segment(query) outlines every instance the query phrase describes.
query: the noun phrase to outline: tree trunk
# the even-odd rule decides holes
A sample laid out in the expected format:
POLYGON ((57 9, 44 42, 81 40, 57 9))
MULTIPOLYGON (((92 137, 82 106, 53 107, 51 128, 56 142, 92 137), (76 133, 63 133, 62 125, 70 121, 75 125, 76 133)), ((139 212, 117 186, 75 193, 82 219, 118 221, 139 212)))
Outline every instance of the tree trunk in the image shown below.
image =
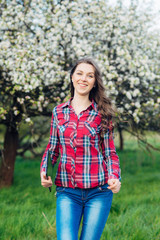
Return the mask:
POLYGON ((119 145, 121 152, 124 148, 124 143, 123 138, 122 129, 119 125, 118 127, 119 137, 119 143, 120 143, 119 145))
POLYGON ((16 154, 18 146, 18 132, 15 128, 8 126, 7 125, 6 134, 5 132, 4 148, 2 152, 2 160, 0 170, 0 187, 7 187, 11 185, 12 185, 13 181, 14 170, 14 166, 16 157, 16 154))

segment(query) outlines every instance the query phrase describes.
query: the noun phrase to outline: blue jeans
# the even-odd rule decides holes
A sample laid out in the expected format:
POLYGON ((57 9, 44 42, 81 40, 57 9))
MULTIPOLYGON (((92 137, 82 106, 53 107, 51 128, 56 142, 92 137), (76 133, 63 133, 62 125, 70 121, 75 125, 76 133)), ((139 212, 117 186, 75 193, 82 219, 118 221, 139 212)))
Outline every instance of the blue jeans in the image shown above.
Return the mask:
POLYGON ((83 215, 82 233, 81 233, 80 240, 99 240, 104 228, 109 214, 112 202, 113 195, 112 191, 107 188, 108 184, 103 185, 103 186, 90 189, 84 189, 74 188, 76 189, 61 187, 56 187, 57 192, 56 194, 57 198, 56 217, 56 222, 57 240, 78 240, 78 233, 81 220, 83 215))

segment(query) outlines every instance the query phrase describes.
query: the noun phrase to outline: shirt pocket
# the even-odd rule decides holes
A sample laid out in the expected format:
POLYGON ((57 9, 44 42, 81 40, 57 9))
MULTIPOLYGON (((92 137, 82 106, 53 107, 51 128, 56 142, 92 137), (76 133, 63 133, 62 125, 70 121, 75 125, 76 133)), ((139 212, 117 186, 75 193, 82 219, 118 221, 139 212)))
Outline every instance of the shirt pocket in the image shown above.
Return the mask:
POLYGON ((88 123, 90 122, 84 122, 83 134, 89 136, 90 137, 94 137, 98 134, 100 133, 100 126, 98 125, 94 122, 88 123))
POLYGON ((64 119, 60 120, 59 119, 58 126, 59 132, 62 133, 65 131, 68 125, 69 121, 64 119))

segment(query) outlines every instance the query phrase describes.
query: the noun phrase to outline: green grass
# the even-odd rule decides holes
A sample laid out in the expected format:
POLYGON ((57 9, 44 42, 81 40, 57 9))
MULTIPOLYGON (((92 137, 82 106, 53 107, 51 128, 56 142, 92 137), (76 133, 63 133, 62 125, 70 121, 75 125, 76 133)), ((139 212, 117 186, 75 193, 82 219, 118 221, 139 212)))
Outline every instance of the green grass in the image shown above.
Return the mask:
MULTIPOLYGON (((125 148, 123 152, 117 151, 120 158, 122 173, 122 186, 121 190, 118 194, 114 194, 112 208, 107 222, 101 240, 156 240, 160 239, 160 193, 159 189, 160 179, 160 160, 160 152, 151 152, 151 154, 147 153, 143 147, 139 148, 135 139, 127 134, 125 134, 125 148)), ((56 221, 55 223, 56 206, 55 187, 52 187, 52 191, 51 193, 40 185, 39 168, 41 159, 37 160, 24 160, 18 157, 16 159, 14 183, 12 187, 0 190, 0 239, 9 240, 37 240, 46 239, 44 240, 56 239, 56 221)), ((159 136, 148 132, 148 138, 150 142, 157 146, 158 146, 160 140, 159 136)), ((56 170, 54 168, 54 176, 56 170)))

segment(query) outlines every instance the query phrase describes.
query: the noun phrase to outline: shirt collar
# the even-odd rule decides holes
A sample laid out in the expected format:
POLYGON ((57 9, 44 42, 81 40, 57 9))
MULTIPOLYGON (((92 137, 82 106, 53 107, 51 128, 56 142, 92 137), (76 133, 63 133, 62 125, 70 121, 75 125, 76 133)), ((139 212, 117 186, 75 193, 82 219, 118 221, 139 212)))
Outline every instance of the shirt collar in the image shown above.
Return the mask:
MULTIPOLYGON (((90 106, 96 111, 98 111, 98 107, 96 101, 95 103, 94 99, 92 99, 92 102, 90 106)), ((64 103, 61 107, 64 108, 68 106, 68 108, 71 104, 71 100, 74 98, 72 96, 68 101, 64 103)))

